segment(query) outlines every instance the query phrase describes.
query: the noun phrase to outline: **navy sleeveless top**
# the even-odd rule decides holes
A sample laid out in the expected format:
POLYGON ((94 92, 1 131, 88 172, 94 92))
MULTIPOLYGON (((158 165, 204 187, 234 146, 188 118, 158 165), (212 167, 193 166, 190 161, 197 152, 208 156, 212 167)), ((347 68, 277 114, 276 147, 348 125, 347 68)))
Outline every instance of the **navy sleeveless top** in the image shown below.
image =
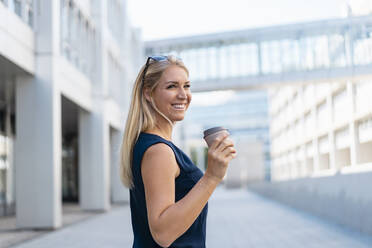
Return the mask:
MULTIPOLYGON (((134 239, 133 248, 156 248, 161 247, 154 240, 150 232, 148 221, 146 204, 144 186, 141 173, 141 161, 146 150, 151 146, 158 143, 163 143, 169 146, 174 152, 180 170, 180 174, 175 180, 175 200, 176 202, 183 198, 200 179, 203 175, 202 171, 194 165, 187 155, 171 142, 157 135, 142 132, 139 137, 133 149, 132 168, 133 180, 134 186, 130 191, 130 202, 131 216, 134 239)), ((206 228, 206 221, 208 205, 207 204, 195 221, 186 232, 173 242, 170 247, 173 248, 205 248, 206 228)))

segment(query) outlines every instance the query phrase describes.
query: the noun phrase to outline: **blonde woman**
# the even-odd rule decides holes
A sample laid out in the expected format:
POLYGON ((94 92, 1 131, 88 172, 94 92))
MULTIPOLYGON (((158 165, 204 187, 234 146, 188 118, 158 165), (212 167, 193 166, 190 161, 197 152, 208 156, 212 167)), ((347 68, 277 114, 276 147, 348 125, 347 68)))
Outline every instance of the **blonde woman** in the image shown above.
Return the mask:
POLYGON ((123 182, 130 190, 130 205, 134 238, 133 247, 138 248, 167 247, 177 247, 200 248, 205 247, 206 231, 207 201, 224 176, 229 162, 237 155, 233 143, 227 136, 219 139, 210 146, 208 153, 208 166, 204 175, 180 149, 172 143, 172 130, 175 122, 183 120, 192 98, 190 89, 189 72, 181 60, 173 56, 150 56, 139 72, 133 90, 130 108, 125 129, 122 147, 121 178, 123 182))

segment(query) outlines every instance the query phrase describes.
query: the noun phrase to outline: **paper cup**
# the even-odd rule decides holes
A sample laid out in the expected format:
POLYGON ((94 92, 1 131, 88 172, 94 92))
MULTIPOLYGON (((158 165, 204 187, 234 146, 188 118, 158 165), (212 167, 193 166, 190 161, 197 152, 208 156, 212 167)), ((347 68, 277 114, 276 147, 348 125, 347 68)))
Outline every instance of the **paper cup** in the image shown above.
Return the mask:
POLYGON ((211 146, 217 137, 226 133, 229 134, 228 129, 225 128, 221 126, 217 126, 219 127, 215 127, 205 130, 204 133, 204 139, 209 147, 211 146))

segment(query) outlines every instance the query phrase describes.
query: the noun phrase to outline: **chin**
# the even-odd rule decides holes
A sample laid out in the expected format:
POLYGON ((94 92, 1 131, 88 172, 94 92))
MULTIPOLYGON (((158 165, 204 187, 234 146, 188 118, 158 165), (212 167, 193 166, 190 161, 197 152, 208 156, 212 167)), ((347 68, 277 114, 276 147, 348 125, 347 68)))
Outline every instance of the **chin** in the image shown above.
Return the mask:
POLYGON ((171 119, 172 122, 182 121, 184 119, 184 115, 182 116, 178 116, 171 119))

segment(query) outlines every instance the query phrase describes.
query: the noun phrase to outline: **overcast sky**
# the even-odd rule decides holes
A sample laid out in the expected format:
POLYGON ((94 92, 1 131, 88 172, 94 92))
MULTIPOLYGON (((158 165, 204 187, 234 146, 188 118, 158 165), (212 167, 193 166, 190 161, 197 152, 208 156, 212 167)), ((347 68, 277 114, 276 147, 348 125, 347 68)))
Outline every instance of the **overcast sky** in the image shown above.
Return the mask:
POLYGON ((340 17, 343 15, 347 0, 239 0, 128 0, 128 6, 129 14, 132 24, 136 27, 142 27, 143 40, 150 40, 205 33, 217 32, 240 29, 275 25, 340 17))

